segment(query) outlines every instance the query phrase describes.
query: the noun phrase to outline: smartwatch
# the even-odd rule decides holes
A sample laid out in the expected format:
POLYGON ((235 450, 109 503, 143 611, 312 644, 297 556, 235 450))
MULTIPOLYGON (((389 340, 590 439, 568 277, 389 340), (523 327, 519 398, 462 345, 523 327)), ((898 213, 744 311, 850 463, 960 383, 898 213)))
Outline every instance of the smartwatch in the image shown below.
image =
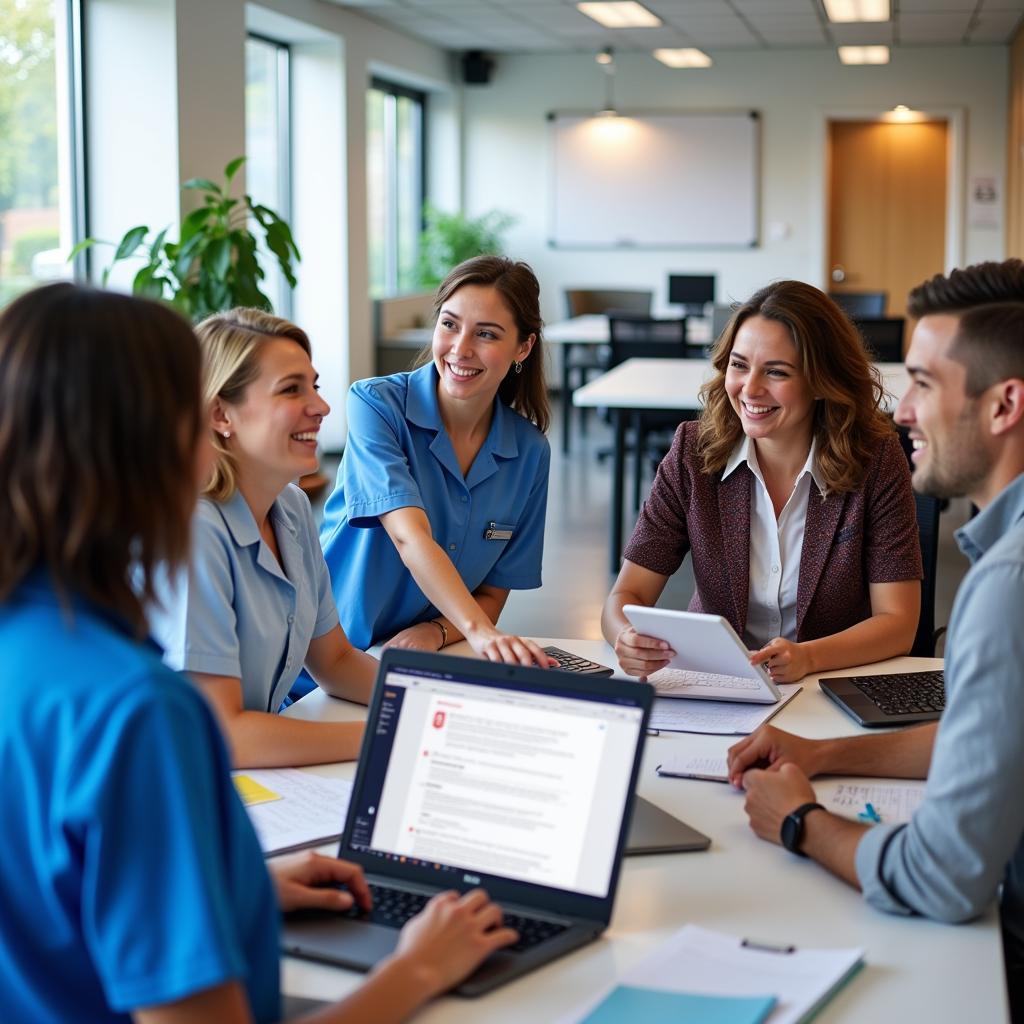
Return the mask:
POLYGON ((815 802, 809 802, 800 806, 784 819, 781 826, 780 837, 782 845, 789 851, 803 857, 807 856, 800 848, 804 832, 804 818, 810 812, 816 809, 825 809, 822 804, 815 802))

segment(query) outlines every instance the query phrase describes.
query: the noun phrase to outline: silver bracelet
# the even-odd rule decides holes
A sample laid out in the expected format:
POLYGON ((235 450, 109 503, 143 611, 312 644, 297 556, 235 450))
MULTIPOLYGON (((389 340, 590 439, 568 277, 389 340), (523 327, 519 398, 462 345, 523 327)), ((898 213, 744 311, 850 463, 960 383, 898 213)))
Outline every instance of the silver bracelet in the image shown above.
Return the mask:
POLYGON ((438 651, 442 650, 448 643, 448 632, 446 626, 438 619, 428 620, 438 627, 441 632, 442 638, 438 651))

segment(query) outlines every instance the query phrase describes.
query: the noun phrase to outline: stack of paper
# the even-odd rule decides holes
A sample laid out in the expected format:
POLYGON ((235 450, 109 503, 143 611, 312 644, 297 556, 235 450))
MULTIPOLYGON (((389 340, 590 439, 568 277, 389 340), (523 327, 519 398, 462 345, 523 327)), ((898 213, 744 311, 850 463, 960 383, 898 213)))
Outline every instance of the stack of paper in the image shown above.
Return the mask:
POLYGON ((655 730, 727 735, 746 735, 751 733, 781 710, 801 689, 800 684, 783 684, 778 687, 782 696, 778 702, 770 704, 687 698, 655 698, 649 724, 655 730))
POLYGON ((265 855, 279 854, 335 840, 339 837, 343 828, 352 789, 352 781, 328 778, 297 769, 251 769, 233 773, 236 787, 245 804, 265 855))
POLYGON ((609 1024, 613 1021, 642 1021, 646 1024, 758 1024, 799 1024, 810 1019, 863 963, 863 949, 799 950, 791 946, 766 945, 687 925, 627 974, 621 983, 566 1020, 563 1024, 609 1024))

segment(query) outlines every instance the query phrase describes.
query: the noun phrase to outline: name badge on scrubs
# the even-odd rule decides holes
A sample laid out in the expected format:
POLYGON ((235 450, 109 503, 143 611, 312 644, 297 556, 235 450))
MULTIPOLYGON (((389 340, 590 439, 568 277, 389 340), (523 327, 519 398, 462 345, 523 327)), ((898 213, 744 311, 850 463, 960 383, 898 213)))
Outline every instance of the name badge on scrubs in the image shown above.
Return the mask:
POLYGON ((513 535, 512 527, 491 521, 484 533, 484 538, 487 540, 505 541, 511 539, 513 535))

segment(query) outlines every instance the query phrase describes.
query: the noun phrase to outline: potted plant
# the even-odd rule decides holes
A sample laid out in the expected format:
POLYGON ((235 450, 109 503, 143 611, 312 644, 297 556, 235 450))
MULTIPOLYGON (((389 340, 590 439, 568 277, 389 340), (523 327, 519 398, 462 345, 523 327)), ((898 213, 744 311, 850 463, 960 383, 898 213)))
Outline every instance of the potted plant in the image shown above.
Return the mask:
MULTIPOLYGON (((256 255, 262 249, 275 258, 291 288, 296 285, 294 266, 301 258, 287 223, 272 210, 254 201, 250 195, 231 196, 231 182, 246 158, 238 157, 225 166, 223 186, 205 178, 191 178, 181 188, 201 192, 202 204, 183 218, 176 241, 169 238, 167 226, 150 238, 149 225, 131 227, 116 246, 113 261, 103 272, 102 283, 106 286, 113 266, 123 260, 142 257, 145 261, 135 275, 131 286, 134 294, 167 301, 193 322, 236 306, 250 306, 272 311, 272 303, 259 287, 265 275, 256 255), (262 240, 250 229, 258 225, 262 240)), ((111 244, 89 237, 75 247, 69 258, 97 244, 111 244)))
MULTIPOLYGON (((181 188, 201 192, 202 204, 182 219, 177 241, 169 239, 167 226, 150 239, 150 227, 142 224, 129 229, 116 246, 112 262, 101 275, 105 287, 114 265, 123 260, 141 257, 145 260, 132 281, 133 294, 166 301, 193 322, 237 306, 256 307, 273 313, 271 299, 259 288, 265 274, 256 257, 261 248, 274 257, 291 288, 296 286, 294 266, 301 258, 288 224, 272 210, 254 201, 250 195, 231 196, 231 182, 245 161, 245 156, 232 160, 225 166, 223 186, 205 178, 191 178, 181 188), (262 234, 262 240, 250 229, 255 222, 262 234)), ((312 498, 318 496, 329 482, 319 471, 301 478, 300 484, 312 498)), ((76 246, 68 259, 97 244, 110 244, 89 237, 76 246)))
POLYGON ((465 260, 478 255, 502 253, 504 247, 504 234, 517 220, 512 215, 495 210, 473 219, 461 213, 446 214, 429 203, 424 203, 425 226, 420 236, 419 279, 422 286, 433 289, 440 283, 451 269, 465 260))

